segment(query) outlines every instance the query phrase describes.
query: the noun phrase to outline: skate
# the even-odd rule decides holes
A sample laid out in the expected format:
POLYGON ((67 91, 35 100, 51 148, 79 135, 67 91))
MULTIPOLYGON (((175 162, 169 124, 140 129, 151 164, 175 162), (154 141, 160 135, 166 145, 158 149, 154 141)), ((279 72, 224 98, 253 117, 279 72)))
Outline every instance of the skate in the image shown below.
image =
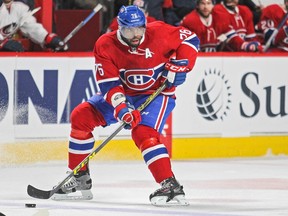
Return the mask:
POLYGON ((166 179, 160 183, 162 187, 150 195, 150 201, 152 205, 159 206, 182 206, 189 205, 189 203, 185 198, 185 194, 183 190, 183 186, 179 184, 177 180, 173 177, 166 179))
POLYGON ((85 171, 80 171, 66 182, 51 198, 51 199, 56 200, 90 200, 94 197, 91 191, 92 185, 92 179, 91 181, 89 170, 85 171))

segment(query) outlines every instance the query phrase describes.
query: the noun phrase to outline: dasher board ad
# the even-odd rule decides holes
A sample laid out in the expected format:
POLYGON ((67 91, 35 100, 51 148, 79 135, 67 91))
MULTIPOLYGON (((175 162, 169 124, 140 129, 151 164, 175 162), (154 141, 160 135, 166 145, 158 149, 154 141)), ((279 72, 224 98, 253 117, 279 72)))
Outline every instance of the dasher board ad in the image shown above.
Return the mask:
MULTIPOLYGON (((234 54, 230 56, 212 55, 206 56, 202 54, 197 60, 194 69, 187 76, 186 82, 177 89, 176 94, 177 98, 172 117, 172 129, 173 137, 230 137, 262 135, 269 136, 288 134, 288 78, 287 74, 288 62, 288 56, 259 55, 255 56, 245 55, 238 56, 234 54)), ((69 116, 74 107, 85 101, 96 92, 96 86, 93 56, 81 56, 64 54, 55 56, 47 55, 37 57, 31 56, 0 56, 0 126, 1 142, 12 141, 16 139, 37 139, 48 138, 65 139, 69 136, 70 128, 69 116)), ((97 130, 98 136, 106 136, 112 133, 116 126, 97 130)), ((122 130, 117 137, 130 137, 130 131, 122 130)))
POLYGON ((239 136, 288 134, 288 77, 287 75, 288 57, 236 57, 199 57, 193 71, 188 75, 186 83, 177 89, 177 104, 178 106, 173 114, 173 134, 180 136, 239 136))

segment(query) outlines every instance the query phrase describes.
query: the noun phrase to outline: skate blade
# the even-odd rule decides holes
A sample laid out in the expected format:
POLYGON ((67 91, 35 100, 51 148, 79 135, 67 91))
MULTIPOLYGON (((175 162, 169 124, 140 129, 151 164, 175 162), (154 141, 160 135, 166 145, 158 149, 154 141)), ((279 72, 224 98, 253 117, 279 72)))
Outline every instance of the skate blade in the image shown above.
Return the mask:
POLYGON ((186 199, 184 195, 180 195, 176 196, 171 200, 168 203, 167 200, 167 196, 160 196, 154 197, 150 200, 152 205, 159 206, 187 206, 191 204, 186 200, 186 199))
POLYGON ((55 193, 51 198, 51 199, 56 201, 69 200, 89 200, 93 199, 93 195, 91 191, 92 190, 80 190, 82 191, 78 191, 66 194, 59 194, 55 193))

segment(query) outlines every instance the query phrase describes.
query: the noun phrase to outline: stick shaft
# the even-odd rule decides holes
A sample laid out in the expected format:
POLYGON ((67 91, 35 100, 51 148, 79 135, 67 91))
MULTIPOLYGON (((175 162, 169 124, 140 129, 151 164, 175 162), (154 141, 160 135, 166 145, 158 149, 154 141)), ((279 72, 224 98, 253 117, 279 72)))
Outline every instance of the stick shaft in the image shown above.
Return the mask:
POLYGON ((263 50, 263 52, 266 52, 269 48, 271 45, 272 41, 277 35, 280 30, 284 25, 288 17, 288 13, 286 13, 281 21, 275 30, 272 34, 267 41, 263 50))
POLYGON ((101 10, 103 6, 100 4, 98 4, 89 15, 74 28, 64 39, 63 41, 65 45, 81 28, 86 24, 86 23, 90 21, 95 14, 101 10))

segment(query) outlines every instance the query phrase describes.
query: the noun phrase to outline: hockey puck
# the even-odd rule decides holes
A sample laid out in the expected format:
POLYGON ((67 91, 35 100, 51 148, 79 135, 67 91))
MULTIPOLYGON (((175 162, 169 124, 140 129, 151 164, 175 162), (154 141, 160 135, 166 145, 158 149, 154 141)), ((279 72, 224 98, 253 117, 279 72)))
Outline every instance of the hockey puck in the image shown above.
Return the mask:
POLYGON ((35 208, 36 206, 36 204, 33 204, 29 203, 31 204, 27 203, 26 202, 25 207, 31 208, 35 208))

